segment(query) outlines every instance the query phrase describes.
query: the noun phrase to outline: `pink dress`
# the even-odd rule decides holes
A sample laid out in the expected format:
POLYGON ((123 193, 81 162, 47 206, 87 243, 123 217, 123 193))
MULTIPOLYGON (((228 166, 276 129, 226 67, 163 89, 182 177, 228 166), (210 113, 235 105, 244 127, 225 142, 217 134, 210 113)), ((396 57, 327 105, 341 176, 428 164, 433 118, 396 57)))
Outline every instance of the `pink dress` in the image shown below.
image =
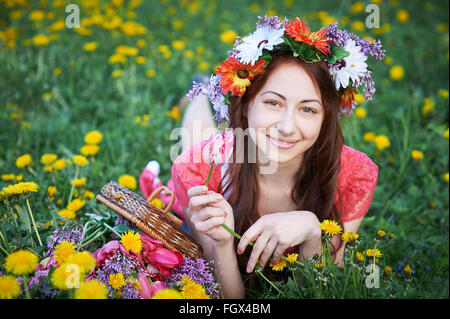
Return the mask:
MULTIPOLYGON (((368 212, 376 186, 378 174, 378 167, 367 155, 344 144, 341 156, 341 168, 338 177, 338 186, 341 192, 343 203, 343 212, 340 211, 339 196, 337 191, 335 195, 335 203, 339 212, 342 214, 342 221, 347 222, 361 218, 368 212)), ((174 192, 175 196, 175 202, 171 209, 184 220, 182 207, 187 208, 189 200, 187 192, 191 187, 205 184, 210 166, 209 164, 203 161, 202 154, 203 147, 206 145, 207 139, 189 148, 178 156, 172 167, 172 177, 166 186, 174 192)), ((223 194, 222 191, 224 185, 220 185, 222 177, 225 171, 225 166, 213 168, 208 186, 210 190, 223 194)), ((151 193, 152 189, 158 186, 154 181, 146 182, 141 176, 140 180, 141 190, 146 198, 151 193)), ((163 202, 167 204, 170 200, 170 196, 164 193, 161 197, 163 202)), ((227 199, 227 193, 223 196, 227 199)))

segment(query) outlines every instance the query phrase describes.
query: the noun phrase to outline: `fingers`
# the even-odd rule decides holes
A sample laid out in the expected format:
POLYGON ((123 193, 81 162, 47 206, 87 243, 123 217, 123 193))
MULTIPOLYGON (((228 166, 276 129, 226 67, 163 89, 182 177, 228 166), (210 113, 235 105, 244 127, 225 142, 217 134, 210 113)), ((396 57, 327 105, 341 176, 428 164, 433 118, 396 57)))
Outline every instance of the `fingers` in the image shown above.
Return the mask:
POLYGON ((274 252, 273 251, 272 264, 274 264, 278 263, 281 257, 288 247, 288 245, 284 244, 282 244, 278 243, 278 244, 274 252))
POLYGON ((261 223, 257 222, 250 227, 248 229, 242 236, 237 247, 237 250, 238 254, 242 254, 245 250, 250 241, 259 235, 262 231, 261 223))
POLYGON ((210 218, 215 217, 226 217, 226 212, 219 208, 214 207, 210 206, 211 207, 206 207, 201 210, 192 217, 192 221, 195 222, 202 222, 210 218))
POLYGON ((196 196, 198 195, 207 194, 208 190, 207 186, 201 185, 197 186, 195 186, 189 189, 187 193, 188 197, 196 196))
POLYGON ((200 209, 207 204, 213 203, 223 199, 223 197, 219 194, 211 191, 204 194, 201 193, 196 195, 192 195, 192 197, 190 197, 189 204, 191 209, 200 209))
POLYGON ((259 262, 260 267, 263 269, 269 259, 272 255, 277 246, 278 242, 276 239, 272 238, 267 242, 265 249, 261 255, 259 262))
POLYGON ((249 273, 252 272, 263 250, 265 249, 266 245, 270 238, 267 233, 264 233, 260 236, 259 236, 255 243, 250 256, 247 266, 246 270, 248 274, 249 273))
POLYGON ((194 225, 197 231, 205 233, 218 226, 219 226, 225 222, 225 217, 221 216, 219 217, 213 217, 206 220, 205 221, 197 222, 194 225))

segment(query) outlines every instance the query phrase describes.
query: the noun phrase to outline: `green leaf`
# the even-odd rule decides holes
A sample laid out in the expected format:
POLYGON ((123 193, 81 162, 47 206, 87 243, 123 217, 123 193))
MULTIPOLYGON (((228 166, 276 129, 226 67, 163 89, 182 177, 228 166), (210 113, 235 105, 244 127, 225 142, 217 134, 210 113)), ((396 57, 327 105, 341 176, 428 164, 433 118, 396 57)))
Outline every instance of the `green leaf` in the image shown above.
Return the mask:
MULTIPOLYGON (((335 59, 337 61, 341 60, 346 57, 350 55, 350 53, 346 51, 343 47, 336 45, 332 45, 330 48, 331 54, 335 59)), ((329 62, 329 57, 328 60, 329 62)))

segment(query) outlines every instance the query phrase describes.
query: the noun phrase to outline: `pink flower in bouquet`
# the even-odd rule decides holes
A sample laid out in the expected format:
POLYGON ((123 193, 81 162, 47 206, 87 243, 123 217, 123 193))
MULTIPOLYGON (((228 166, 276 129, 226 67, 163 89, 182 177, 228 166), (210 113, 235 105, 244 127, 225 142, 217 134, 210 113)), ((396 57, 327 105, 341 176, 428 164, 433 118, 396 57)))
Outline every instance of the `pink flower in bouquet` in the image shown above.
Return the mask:
POLYGON ((123 254, 127 256, 131 256, 130 255, 126 250, 120 243, 119 241, 115 240, 109 242, 102 247, 96 250, 93 254, 97 261, 97 267, 101 267, 105 260, 112 256, 116 250, 118 250, 123 254))
POLYGON ((145 257, 147 257, 149 253, 160 247, 164 247, 163 246, 162 242, 154 239, 142 233, 141 235, 142 247, 142 252, 145 257))
POLYGON ((219 166, 224 165, 230 156, 231 156, 234 144, 234 135, 231 130, 227 130, 212 135, 206 145, 204 146, 202 154, 204 160, 208 163, 212 165, 219 166))
POLYGON ((160 281, 156 281, 152 283, 150 281, 144 273, 140 273, 138 277, 139 285, 140 283, 141 288, 139 291, 140 296, 144 299, 151 299, 152 296, 158 291, 166 288, 166 286, 160 281))
POLYGON ((150 264, 155 267, 159 270, 163 278, 168 278, 174 268, 181 266, 183 259, 182 255, 178 252, 173 251, 162 247, 158 247, 147 255, 147 258, 150 264))

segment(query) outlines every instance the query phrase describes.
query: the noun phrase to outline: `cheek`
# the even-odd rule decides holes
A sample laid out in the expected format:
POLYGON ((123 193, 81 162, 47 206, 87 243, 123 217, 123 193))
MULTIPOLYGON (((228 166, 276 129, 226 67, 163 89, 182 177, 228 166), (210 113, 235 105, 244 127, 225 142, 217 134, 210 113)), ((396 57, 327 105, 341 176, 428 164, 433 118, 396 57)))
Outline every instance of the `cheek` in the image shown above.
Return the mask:
POLYGON ((299 120, 297 126, 301 133, 303 138, 305 139, 309 139, 313 140, 317 139, 320 133, 322 123, 321 119, 314 120, 308 119, 306 120, 299 120))

